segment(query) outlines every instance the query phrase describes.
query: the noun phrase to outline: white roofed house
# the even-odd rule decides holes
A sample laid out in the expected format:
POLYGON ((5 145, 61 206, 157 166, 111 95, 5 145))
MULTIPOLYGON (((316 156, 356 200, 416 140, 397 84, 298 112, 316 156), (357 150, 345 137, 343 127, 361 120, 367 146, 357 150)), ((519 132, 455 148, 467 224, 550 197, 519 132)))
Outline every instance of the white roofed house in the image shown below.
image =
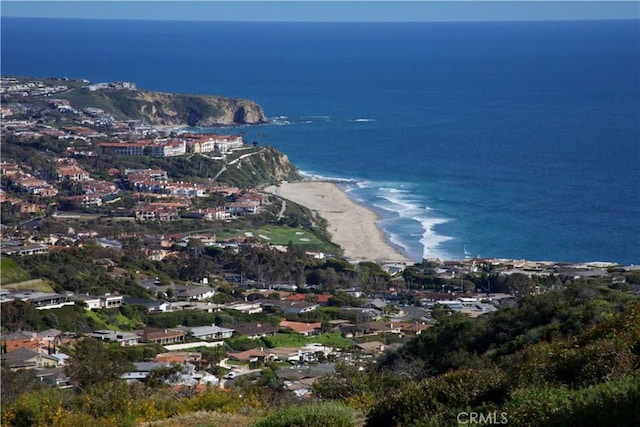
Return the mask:
POLYGON ((119 307, 122 303, 123 299, 123 296, 117 295, 105 295, 101 296, 83 295, 75 295, 71 297, 74 301, 77 301, 84 304, 85 308, 89 310, 97 310, 106 308, 106 309, 119 307))
POLYGON ((184 328, 184 330, 188 332, 190 336, 197 339, 210 340, 220 340, 233 337, 234 329, 223 328, 215 325, 210 326, 200 326, 196 327, 184 328))
POLYGON ((207 286, 189 286, 185 288, 187 289, 180 290, 175 293, 176 297, 181 300, 196 301, 200 301, 205 300, 215 295, 215 289, 211 287, 207 286))
POLYGON ((121 306, 123 301, 123 296, 119 295, 105 295, 101 297, 102 306, 107 309, 112 308, 116 308, 121 306))
POLYGON ((140 338, 138 334, 130 332, 124 332, 108 330, 97 330, 93 332, 86 335, 92 337, 101 341, 118 342, 122 346, 133 346, 138 345, 140 338))
POLYGON ((72 299, 84 305, 85 309, 90 310, 96 310, 102 308, 102 302, 99 296, 85 295, 73 295, 72 299))

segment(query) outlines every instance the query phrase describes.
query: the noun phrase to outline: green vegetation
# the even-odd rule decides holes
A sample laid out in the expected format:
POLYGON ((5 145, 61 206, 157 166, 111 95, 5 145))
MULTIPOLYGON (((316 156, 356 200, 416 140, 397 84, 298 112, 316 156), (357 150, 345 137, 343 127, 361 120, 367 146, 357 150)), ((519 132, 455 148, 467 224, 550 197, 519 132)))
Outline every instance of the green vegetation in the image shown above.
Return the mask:
POLYGON ((379 373, 398 373, 420 381, 396 390, 374 405, 368 416, 368 425, 440 425, 454 423, 458 412, 506 412, 506 417, 517 425, 586 425, 598 419, 602 422, 593 425, 608 425, 607 419, 621 420, 621 425, 636 425, 640 419, 636 412, 630 409, 640 390, 640 378, 637 370, 640 365, 640 306, 637 299, 601 286, 583 282, 571 285, 563 290, 521 299, 517 307, 505 309, 477 321, 445 314, 438 324, 397 352, 390 354, 380 362, 379 373))
POLYGON ((278 333, 272 337, 265 337, 261 339, 269 348, 282 347, 291 347, 302 346, 307 344, 316 343, 337 348, 347 348, 353 345, 339 333, 333 332, 309 337, 305 337, 296 333, 278 333))
POLYGON ((261 240, 268 244, 273 245, 287 246, 292 245, 308 251, 319 251, 327 253, 334 253, 338 252, 338 248, 333 244, 327 240, 323 233, 319 233, 315 229, 311 230, 299 227, 291 227, 287 225, 282 226, 276 225, 264 225, 258 228, 249 228, 245 229, 237 228, 224 230, 216 233, 216 237, 221 240, 251 237, 261 240))
POLYGON ((21 282, 17 282, 1 286, 2 288, 10 291, 18 291, 27 290, 43 292, 54 292, 53 284, 49 281, 40 279, 34 279, 21 282))
POLYGON ((314 403, 316 404, 294 405, 288 406, 257 421, 252 427, 293 427, 302 426, 325 427, 351 427, 354 425, 353 412, 346 406, 334 403, 314 403))
POLYGON ((11 258, 3 256, 0 260, 0 283, 4 285, 12 283, 26 281, 32 277, 11 258))

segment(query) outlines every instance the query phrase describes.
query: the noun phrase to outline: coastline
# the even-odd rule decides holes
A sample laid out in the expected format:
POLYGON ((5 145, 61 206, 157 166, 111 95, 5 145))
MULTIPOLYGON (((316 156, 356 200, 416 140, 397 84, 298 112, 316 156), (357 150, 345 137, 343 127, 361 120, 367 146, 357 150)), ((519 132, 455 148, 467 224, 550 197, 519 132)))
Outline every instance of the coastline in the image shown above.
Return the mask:
POLYGON ((278 186, 271 186, 264 188, 265 192, 276 195, 306 207, 316 212, 328 222, 328 231, 333 242, 337 244, 342 248, 347 259, 358 262, 367 261, 414 264, 416 261, 410 258, 388 242, 382 230, 377 225, 377 221, 381 219, 377 213, 353 201, 335 182, 318 180, 310 180, 299 182, 284 182, 278 186))

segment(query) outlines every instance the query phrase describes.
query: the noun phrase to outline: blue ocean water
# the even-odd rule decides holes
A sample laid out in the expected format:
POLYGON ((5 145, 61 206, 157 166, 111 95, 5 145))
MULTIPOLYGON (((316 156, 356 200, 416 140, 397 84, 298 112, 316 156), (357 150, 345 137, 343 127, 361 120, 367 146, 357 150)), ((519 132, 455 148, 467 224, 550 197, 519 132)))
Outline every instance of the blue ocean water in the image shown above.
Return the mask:
POLYGON ((392 242, 415 259, 478 256, 540 260, 640 262, 640 26, 638 21, 606 21, 487 23, 267 23, 49 20, 2 18, 1 63, 3 75, 62 76, 100 81, 134 81, 143 89, 249 98, 258 101, 272 120, 268 125, 242 128, 249 140, 278 147, 307 174, 347 180, 342 184, 352 197, 381 214, 380 225, 392 242))

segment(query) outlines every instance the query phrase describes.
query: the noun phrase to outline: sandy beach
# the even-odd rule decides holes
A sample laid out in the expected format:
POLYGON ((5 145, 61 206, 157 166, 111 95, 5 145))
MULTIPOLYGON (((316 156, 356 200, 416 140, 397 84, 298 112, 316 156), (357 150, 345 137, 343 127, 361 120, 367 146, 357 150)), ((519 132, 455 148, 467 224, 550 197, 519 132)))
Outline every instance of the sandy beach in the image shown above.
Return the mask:
POLYGON ((332 241, 342 247, 345 257, 353 261, 402 262, 412 264, 416 262, 403 254, 387 242, 383 233, 375 223, 380 219, 376 213, 352 201, 335 183, 322 181, 307 181, 291 183, 285 182, 278 187, 270 186, 263 190, 294 202, 315 211, 328 222, 328 231, 331 235, 332 241))

